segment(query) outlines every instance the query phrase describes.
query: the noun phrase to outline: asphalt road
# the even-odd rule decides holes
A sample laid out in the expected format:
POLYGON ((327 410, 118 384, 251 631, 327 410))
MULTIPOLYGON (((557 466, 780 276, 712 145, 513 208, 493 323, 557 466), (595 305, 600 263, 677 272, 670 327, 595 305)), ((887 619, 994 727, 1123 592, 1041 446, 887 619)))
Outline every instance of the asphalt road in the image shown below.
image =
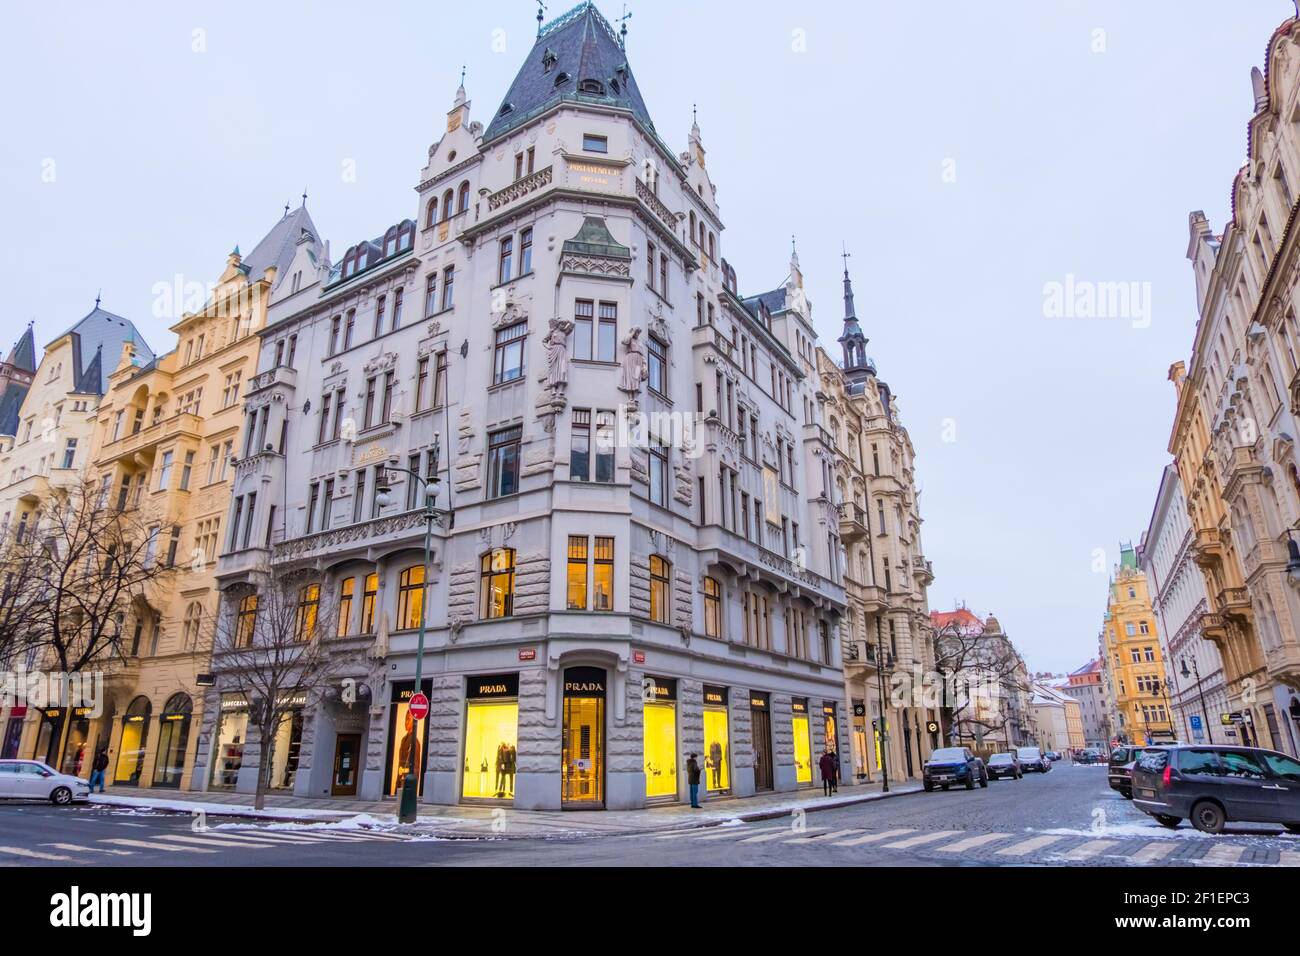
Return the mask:
POLYGON ((1073 865, 1300 866, 1300 837, 1266 825, 1234 825, 1223 836, 1208 837, 1183 826, 1171 833, 1107 788, 1104 768, 1058 765, 1052 772, 1015 781, 993 781, 987 789, 912 794, 826 811, 716 827, 641 834, 567 838, 447 840, 393 826, 369 829, 328 824, 274 824, 214 816, 198 822, 185 814, 83 805, 65 809, 34 803, 0 805, 0 866, 471 866, 606 865, 617 866, 798 865, 831 866, 1073 865))

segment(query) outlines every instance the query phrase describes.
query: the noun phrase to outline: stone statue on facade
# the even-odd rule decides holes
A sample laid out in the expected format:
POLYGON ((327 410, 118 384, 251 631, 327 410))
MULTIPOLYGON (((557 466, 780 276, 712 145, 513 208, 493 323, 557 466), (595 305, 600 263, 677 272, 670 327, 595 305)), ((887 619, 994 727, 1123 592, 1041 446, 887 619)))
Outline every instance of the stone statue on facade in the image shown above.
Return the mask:
POLYGON ((549 324, 549 330, 543 341, 546 354, 546 373, 540 380, 546 388, 562 390, 567 386, 569 361, 567 344, 568 336, 575 326, 572 322, 554 317, 549 324))
POLYGON ((634 396, 639 394, 642 384, 648 376, 645 346, 641 339, 641 328, 633 328, 629 334, 622 339, 624 351, 619 385, 619 389, 634 396))

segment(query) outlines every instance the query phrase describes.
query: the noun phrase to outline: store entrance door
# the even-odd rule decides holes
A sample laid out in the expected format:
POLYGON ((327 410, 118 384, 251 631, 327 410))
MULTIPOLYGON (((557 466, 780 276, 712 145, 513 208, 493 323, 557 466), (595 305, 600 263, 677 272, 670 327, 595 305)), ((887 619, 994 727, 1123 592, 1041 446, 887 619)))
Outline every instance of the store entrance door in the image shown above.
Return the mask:
POLYGON ((331 792, 333 796, 355 796, 357 792, 358 780, 359 757, 361 742, 361 734, 338 734, 336 740, 336 745, 331 792))
POLYGON ((773 761, 770 710, 766 694, 761 698, 753 694, 751 700, 752 739, 753 737, 755 787, 756 791, 770 791, 774 788, 773 777, 773 761))
POLYGON ((604 749, 605 671, 594 668, 577 667, 566 670, 563 716, 562 781, 562 807, 574 809, 599 809, 604 807, 604 782, 605 766, 604 749))

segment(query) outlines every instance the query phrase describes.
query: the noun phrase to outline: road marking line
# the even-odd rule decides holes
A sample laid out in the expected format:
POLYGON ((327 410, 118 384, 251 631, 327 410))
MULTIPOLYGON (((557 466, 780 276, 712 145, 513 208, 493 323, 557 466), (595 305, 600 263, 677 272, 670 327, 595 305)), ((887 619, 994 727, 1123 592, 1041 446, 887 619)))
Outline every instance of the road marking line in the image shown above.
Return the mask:
POLYGON ((874 834, 869 834, 865 836, 842 841, 837 841, 832 845, 839 846, 852 847, 871 843, 896 836, 914 832, 914 828, 902 828, 889 830, 874 834))
MULTIPOLYGON (((257 839, 272 841, 287 845, 304 845, 317 842, 315 839, 293 835, 285 835, 275 832, 266 832, 258 835, 257 839)), ((241 833, 245 831, 227 831, 223 830, 222 832, 228 832, 241 833)))
POLYGON ((957 835, 964 831, 937 831, 930 833, 925 833, 896 842, 885 844, 883 848, 888 849, 905 849, 957 835))
POLYGON ((1023 856, 1063 839, 1059 836, 1044 835, 1028 839, 998 851, 996 855, 1015 856, 1023 856))
POLYGON ((27 858, 64 862, 71 861, 72 858, 67 856, 47 853, 18 847, 0 846, 0 852, 27 858))
MULTIPOLYGON (((781 827, 772 831, 749 837, 738 842, 747 843, 754 843, 765 842, 789 836, 798 832, 788 827, 781 827)), ((804 834, 825 830, 825 827, 807 827, 803 832, 804 834)))
POLYGON ((133 855, 134 851, 91 847, 68 843, 63 843, 46 843, 41 845, 74 852, 90 852, 124 856, 129 855, 133 855))
POLYGON ((961 840, 945 846, 936 848, 936 852, 951 853, 963 852, 967 850, 977 848, 1010 836, 1010 833, 990 833, 961 840))
POLYGON ((147 841, 122 838, 115 838, 98 841, 118 845, 129 846, 141 849, 163 850, 174 852, 207 853, 217 853, 217 849, 208 849, 147 841))
POLYGON ((1132 862, 1143 863, 1157 862, 1171 853, 1176 847, 1175 841, 1169 840, 1151 842, 1143 847, 1129 858, 1132 862))
POLYGON ((1236 864, 1245 851, 1244 847, 1221 844, 1214 846, 1196 862, 1227 866, 1236 864))
POLYGON ((172 835, 160 835, 159 839, 203 846, 246 848, 268 848, 272 844, 218 838, 214 837, 182 835, 172 835))
POLYGON ((1104 850, 1117 845, 1118 840, 1096 839, 1080 845, 1063 854, 1063 860, 1080 860, 1090 858, 1099 854, 1104 850))
POLYGON ((864 832, 862 828, 850 828, 821 834, 814 836, 806 836, 784 841, 787 844, 799 844, 823 841, 829 842, 836 838, 864 832))
POLYGON ((1300 852, 1284 850, 1279 853, 1279 861, 1278 865, 1291 867, 1292 866, 1300 866, 1300 852))
MULTIPOLYGON (((717 831, 704 834, 694 831, 699 840, 717 840, 737 837, 754 833, 756 828, 748 827, 736 827, 717 832, 717 831)), ((766 828, 758 832, 770 832, 770 828, 766 828)), ((785 828, 779 828, 784 832, 785 828)))

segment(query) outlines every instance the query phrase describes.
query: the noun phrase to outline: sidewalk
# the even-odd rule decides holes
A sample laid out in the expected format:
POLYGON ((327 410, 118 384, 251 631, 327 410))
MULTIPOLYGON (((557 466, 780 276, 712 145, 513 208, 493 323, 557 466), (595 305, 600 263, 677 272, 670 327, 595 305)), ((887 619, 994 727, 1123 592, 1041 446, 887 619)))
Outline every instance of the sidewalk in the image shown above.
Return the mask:
MULTIPOLYGON (((637 834, 689 827, 707 827, 786 816, 798 810, 809 813, 853 805, 922 791, 919 781, 892 783, 889 793, 882 793, 878 783, 845 787, 840 794, 824 798, 819 789, 767 794, 745 798, 717 798, 705 801, 703 810, 694 810, 684 803, 621 811, 526 811, 503 807, 475 805, 419 805, 417 828, 428 836, 453 839, 478 838, 566 838, 583 836, 637 834)), ((264 811, 253 810, 251 795, 231 793, 186 793, 147 789, 92 795, 92 803, 132 808, 247 817, 277 821, 284 825, 324 822, 346 828, 396 826, 397 801, 342 801, 267 794, 264 811)))

